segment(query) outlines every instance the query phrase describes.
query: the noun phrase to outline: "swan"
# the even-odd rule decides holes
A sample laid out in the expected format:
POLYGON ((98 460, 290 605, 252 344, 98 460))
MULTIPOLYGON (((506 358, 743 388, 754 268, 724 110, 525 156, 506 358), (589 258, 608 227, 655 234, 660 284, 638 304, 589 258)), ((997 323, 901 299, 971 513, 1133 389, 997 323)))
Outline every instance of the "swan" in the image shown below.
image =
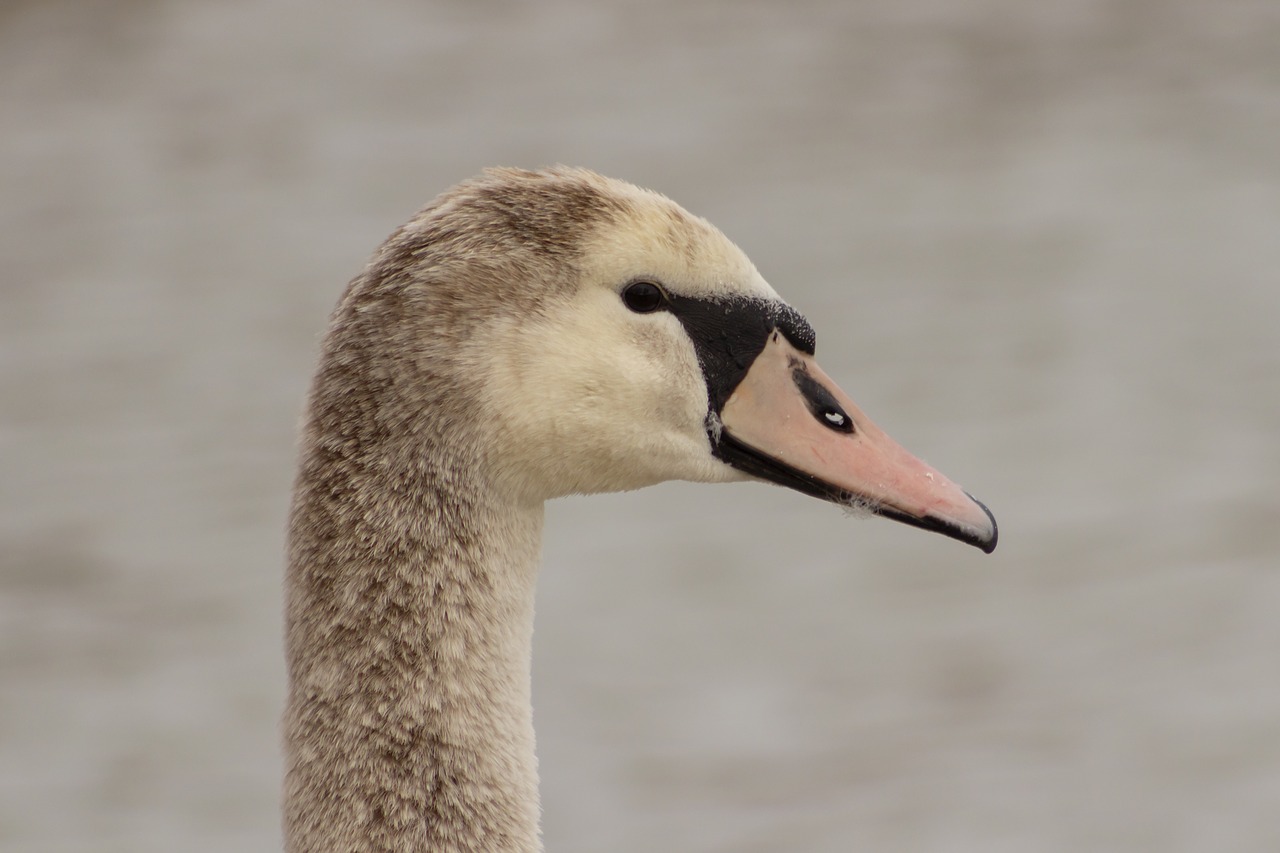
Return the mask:
POLYGON ((287 544, 284 832, 287 851, 541 851, 530 689, 531 635, 544 501, 558 496, 634 489, 674 478, 707 483, 763 479, 949 536, 991 552, 997 541, 996 521, 986 507, 898 445, 863 414, 814 361, 815 335, 806 319, 782 300, 739 249, 715 227, 659 194, 579 168, 492 169, 443 193, 387 239, 344 293, 331 318, 304 417, 287 544))

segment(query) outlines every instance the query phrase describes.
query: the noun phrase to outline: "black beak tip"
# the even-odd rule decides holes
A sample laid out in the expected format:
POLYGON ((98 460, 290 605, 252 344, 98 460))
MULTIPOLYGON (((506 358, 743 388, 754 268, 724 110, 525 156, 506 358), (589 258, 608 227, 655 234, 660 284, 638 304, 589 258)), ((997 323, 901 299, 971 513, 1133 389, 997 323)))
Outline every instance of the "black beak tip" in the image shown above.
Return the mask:
POLYGON ((995 549, 998 542, 998 525, 994 516, 990 510, 984 503, 977 499, 972 495, 966 492, 966 495, 980 507, 989 519, 991 524, 991 534, 989 538, 985 540, 980 540, 976 539, 971 542, 976 546, 980 548, 984 553, 991 554, 995 549))

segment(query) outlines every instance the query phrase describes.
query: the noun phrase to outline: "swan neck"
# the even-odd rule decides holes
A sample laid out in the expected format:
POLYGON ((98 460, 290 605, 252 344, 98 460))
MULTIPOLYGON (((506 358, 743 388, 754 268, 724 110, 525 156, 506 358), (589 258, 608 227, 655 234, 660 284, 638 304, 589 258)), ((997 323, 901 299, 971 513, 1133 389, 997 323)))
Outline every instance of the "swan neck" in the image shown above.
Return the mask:
POLYGON ((381 480, 364 465, 349 461, 336 465, 319 450, 304 460, 292 514, 287 583, 287 651, 291 687, 285 717, 286 761, 284 824, 287 851, 539 851, 538 800, 530 690, 531 644, 535 581, 543 516, 543 505, 519 505, 441 486, 461 481, 455 475, 428 476, 416 488, 381 480))

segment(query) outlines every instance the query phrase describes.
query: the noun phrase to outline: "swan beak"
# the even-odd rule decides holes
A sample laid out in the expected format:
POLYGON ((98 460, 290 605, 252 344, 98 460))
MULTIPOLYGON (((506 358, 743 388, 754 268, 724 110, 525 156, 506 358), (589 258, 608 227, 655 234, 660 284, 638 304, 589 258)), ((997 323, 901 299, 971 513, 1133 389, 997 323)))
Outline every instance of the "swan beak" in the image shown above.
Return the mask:
POLYGON ((876 514, 955 538, 990 553, 996 548, 998 527, 990 510, 936 470, 908 452, 873 423, 819 367, 813 357, 797 349, 776 329, 722 408, 720 417, 722 428, 716 452, 729 464, 757 476, 823 499, 864 507, 876 514))

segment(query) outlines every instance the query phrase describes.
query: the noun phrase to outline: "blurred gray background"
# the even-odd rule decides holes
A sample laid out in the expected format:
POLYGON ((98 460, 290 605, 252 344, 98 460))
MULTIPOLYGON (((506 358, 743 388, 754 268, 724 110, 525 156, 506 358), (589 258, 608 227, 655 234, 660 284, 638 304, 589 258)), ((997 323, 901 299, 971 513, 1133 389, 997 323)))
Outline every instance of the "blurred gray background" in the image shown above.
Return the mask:
POLYGON ((848 520, 839 510, 773 487, 668 485, 637 494, 564 500, 549 508, 536 640, 535 692, 547 844, 551 851, 1271 851, 1280 849, 1280 14, 1275 2, 642 2, 40 2, 0 7, 0 848, 16 851, 271 851, 279 848, 277 727, 284 689, 280 634, 282 535, 294 462, 293 433, 325 320, 342 288, 384 236, 442 189, 488 165, 581 164, 661 190, 720 225, 817 328, 823 366, 895 437, 987 501, 1002 524, 1001 548, 992 556, 893 523, 848 520))

